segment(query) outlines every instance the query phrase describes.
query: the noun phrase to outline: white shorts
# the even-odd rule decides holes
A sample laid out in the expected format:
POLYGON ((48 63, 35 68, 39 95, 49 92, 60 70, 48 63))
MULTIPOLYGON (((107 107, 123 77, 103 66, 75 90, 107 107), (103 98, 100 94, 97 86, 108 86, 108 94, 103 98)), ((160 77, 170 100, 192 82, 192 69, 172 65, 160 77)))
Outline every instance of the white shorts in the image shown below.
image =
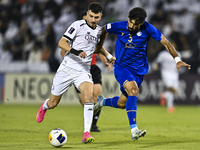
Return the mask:
POLYGON ((53 79, 53 83, 52 87, 51 92, 53 95, 58 96, 62 95, 65 92, 65 90, 66 92, 73 83, 78 90, 79 85, 84 82, 89 82, 93 83, 91 74, 90 73, 78 71, 68 67, 66 67, 63 69, 57 71, 53 79))
POLYGON ((179 75, 177 74, 169 73, 165 74, 167 73, 163 74, 162 75, 162 79, 164 83, 164 84, 167 88, 172 87, 177 90, 179 86, 179 75))

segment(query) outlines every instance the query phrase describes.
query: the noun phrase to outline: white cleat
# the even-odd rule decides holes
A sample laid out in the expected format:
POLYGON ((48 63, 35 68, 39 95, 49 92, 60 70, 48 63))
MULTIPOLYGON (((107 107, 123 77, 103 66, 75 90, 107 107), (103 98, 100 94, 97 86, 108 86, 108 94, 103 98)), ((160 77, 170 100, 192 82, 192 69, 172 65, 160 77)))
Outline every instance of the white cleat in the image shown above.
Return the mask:
POLYGON ((146 130, 145 129, 141 130, 137 129, 136 131, 132 133, 132 139, 133 141, 137 140, 141 137, 145 136, 146 132, 146 130))
POLYGON ((105 99, 104 96, 100 95, 97 97, 97 102, 94 106, 93 111, 94 109, 94 116, 100 109, 101 111, 102 106, 100 106, 101 101, 103 101, 105 99))

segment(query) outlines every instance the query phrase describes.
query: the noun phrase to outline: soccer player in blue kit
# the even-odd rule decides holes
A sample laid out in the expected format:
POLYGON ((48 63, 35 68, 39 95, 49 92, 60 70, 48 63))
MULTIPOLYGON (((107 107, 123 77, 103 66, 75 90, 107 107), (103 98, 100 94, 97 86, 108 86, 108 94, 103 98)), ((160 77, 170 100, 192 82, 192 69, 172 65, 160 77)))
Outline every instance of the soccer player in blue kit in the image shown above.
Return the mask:
POLYGON ((147 15, 144 9, 139 7, 135 7, 129 11, 128 21, 123 21, 111 23, 106 24, 103 29, 101 36, 101 43, 97 49, 100 49, 108 33, 117 35, 117 38, 115 48, 115 53, 116 61, 114 67, 114 74, 116 79, 120 85, 121 95, 110 98, 104 98, 102 95, 98 96, 98 101, 94 107, 94 113, 95 113, 104 106, 108 106, 116 108, 126 109, 127 114, 131 130, 132 140, 134 141, 138 139, 146 134, 146 130, 139 130, 136 123, 137 103, 138 96, 139 92, 139 87, 144 79, 144 74, 148 73, 149 68, 147 58, 147 50, 148 42, 151 37, 160 42, 167 50, 175 60, 178 71, 180 67, 185 66, 190 70, 191 66, 181 61, 175 49, 172 45, 162 34, 159 30, 149 23, 145 21, 147 15))

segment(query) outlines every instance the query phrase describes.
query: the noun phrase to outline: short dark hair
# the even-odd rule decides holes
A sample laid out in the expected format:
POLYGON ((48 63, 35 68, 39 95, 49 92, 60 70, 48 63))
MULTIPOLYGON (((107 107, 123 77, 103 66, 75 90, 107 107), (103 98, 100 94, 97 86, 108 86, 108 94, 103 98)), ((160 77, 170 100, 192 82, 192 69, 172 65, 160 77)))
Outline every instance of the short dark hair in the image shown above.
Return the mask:
POLYGON ((83 19, 83 17, 87 15, 87 11, 84 11, 81 15, 81 19, 83 19))
POLYGON ((146 17, 147 17, 146 11, 142 8, 138 7, 136 7, 132 9, 129 11, 129 16, 128 16, 130 20, 135 20, 137 25, 138 24, 139 24, 144 22, 146 17))
POLYGON ((90 10, 94 13, 96 14, 100 12, 101 14, 103 10, 103 7, 100 3, 96 2, 92 2, 94 3, 90 3, 88 7, 88 10, 90 10))

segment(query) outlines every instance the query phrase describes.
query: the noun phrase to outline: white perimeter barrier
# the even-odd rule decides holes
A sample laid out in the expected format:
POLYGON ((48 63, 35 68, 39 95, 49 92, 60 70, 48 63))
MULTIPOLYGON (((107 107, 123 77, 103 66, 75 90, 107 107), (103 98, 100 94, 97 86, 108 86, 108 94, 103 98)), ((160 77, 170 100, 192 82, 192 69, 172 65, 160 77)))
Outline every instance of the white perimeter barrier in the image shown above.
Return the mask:
MULTIPOLYGON (((6 104, 36 104, 40 103, 41 104, 45 99, 49 98, 51 90, 52 82, 54 75, 55 74, 11 74, 11 73, 5 75, 5 93, 3 102, 6 104)), ((105 97, 118 95, 120 94, 120 90, 119 85, 115 79, 113 74, 104 74, 102 78, 102 84, 104 85, 102 89, 105 97)), ((71 86, 68 91, 64 93, 60 103, 65 104, 74 104, 79 103, 78 96, 74 86, 71 86)))

